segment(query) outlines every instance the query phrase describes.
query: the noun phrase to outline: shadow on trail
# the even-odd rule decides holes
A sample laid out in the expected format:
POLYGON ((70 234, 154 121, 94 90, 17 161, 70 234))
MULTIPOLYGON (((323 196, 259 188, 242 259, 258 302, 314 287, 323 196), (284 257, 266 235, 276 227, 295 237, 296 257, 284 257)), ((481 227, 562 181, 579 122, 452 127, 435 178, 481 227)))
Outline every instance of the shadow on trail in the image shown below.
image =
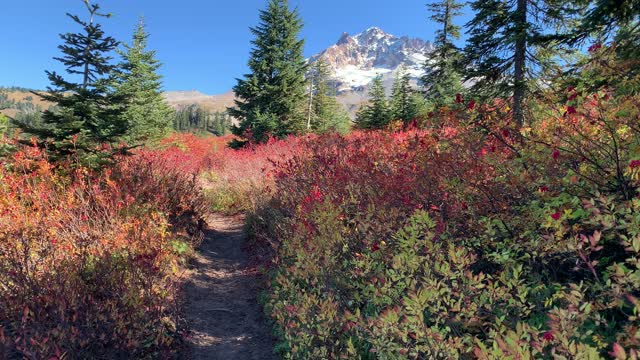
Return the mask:
POLYGON ((185 287, 186 307, 186 314, 191 331, 188 341, 190 359, 259 360, 279 359, 273 352, 274 344, 269 327, 265 321, 262 308, 257 301, 257 293, 259 289, 258 278, 250 271, 248 255, 243 251, 246 236, 241 218, 213 216, 208 221, 209 229, 194 261, 185 287))

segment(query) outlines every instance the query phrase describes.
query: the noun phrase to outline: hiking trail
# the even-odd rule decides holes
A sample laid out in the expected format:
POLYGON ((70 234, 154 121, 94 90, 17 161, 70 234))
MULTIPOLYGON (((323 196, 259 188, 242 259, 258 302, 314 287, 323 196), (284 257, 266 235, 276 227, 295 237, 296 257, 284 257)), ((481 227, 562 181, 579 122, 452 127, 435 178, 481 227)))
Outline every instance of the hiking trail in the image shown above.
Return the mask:
POLYGON ((207 220, 208 225, 203 242, 194 258, 185 287, 186 307, 185 314, 190 327, 190 335, 187 340, 188 349, 187 354, 190 359, 197 360, 203 359, 240 360, 262 360, 279 359, 273 352, 274 344, 269 327, 265 320, 262 307, 257 300, 257 294, 259 290, 259 282, 254 270, 250 268, 249 256, 244 252, 244 246, 247 239, 243 218, 218 215, 211 215, 207 220))

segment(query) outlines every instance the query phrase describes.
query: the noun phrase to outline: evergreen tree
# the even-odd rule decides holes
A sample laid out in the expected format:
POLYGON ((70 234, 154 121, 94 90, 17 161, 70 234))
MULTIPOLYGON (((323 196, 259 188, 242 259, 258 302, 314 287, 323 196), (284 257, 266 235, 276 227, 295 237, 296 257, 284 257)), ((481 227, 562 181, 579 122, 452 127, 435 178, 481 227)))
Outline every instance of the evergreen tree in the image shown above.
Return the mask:
POLYGON ((474 95, 484 97, 489 101, 497 97, 511 97, 511 105, 515 122, 521 127, 526 121, 524 109, 526 96, 532 88, 530 81, 538 70, 547 66, 544 61, 550 57, 537 57, 537 50, 549 45, 544 36, 544 29, 553 28, 560 20, 561 12, 556 1, 550 0, 475 0, 470 3, 476 15, 467 25, 470 36, 465 50, 468 66, 467 79, 472 79, 476 83, 472 88, 474 95), (534 11, 536 16, 528 16, 534 11))
POLYGON ((10 123, 9 118, 1 113, 0 114, 0 139, 5 136, 5 135, 8 131, 10 126, 10 123))
POLYGON ((401 120, 405 125, 408 124, 416 118, 419 114, 419 106, 416 102, 416 98, 413 93, 415 93, 410 84, 410 75, 405 71, 402 68, 398 73, 393 86, 390 107, 393 120, 401 120))
POLYGON ((69 33, 60 35, 65 44, 58 46, 64 56, 55 59, 65 65, 68 74, 80 76, 82 81, 78 84, 66 79, 55 72, 46 72, 52 85, 45 94, 33 93, 57 105, 53 110, 46 110, 43 114, 43 124, 36 126, 24 123, 19 124, 23 131, 36 136, 38 145, 47 149, 53 161, 74 155, 87 164, 95 166, 108 162, 115 152, 125 150, 113 148, 128 130, 128 122, 123 116, 123 99, 115 94, 111 86, 110 74, 114 72, 115 66, 111 65, 109 53, 116 49, 118 42, 104 33, 100 24, 96 23, 97 17, 111 17, 99 12, 99 6, 84 0, 90 18, 86 22, 75 15, 67 14, 73 21, 82 27, 83 31, 79 33, 69 33))
MULTIPOLYGON (((576 0, 570 3, 574 7, 568 9, 579 15, 575 26, 565 33, 555 34, 548 37, 558 39, 563 43, 575 48, 584 46, 587 40, 591 40, 600 46, 614 45, 616 54, 615 60, 625 62, 627 66, 625 78, 629 78, 640 75, 640 0, 576 0)), ((614 79, 609 83, 604 79, 594 86, 617 86, 620 79, 614 79)), ((579 62, 575 68, 581 68, 583 64, 579 62)))
POLYGON ((321 59, 315 62, 309 75, 310 89, 310 104, 308 118, 308 124, 309 130, 318 133, 332 132, 333 131, 344 133, 348 132, 351 126, 351 121, 348 114, 342 105, 337 102, 335 90, 329 84, 329 70, 328 65, 321 59))
POLYGON ((392 114, 389 108, 388 102, 385 94, 385 90, 383 85, 381 76, 377 76, 374 80, 371 88, 369 92, 369 104, 363 107, 357 114, 356 123, 359 128, 364 129, 381 129, 386 127, 390 123, 392 114))
POLYGON ((640 35, 640 0, 573 0, 570 9, 579 14, 580 14, 580 21, 573 29, 565 34, 554 35, 568 40, 570 44, 575 44, 593 36, 600 41, 604 41, 614 35, 614 38, 619 38, 619 34, 623 34, 627 37, 622 41, 623 45, 632 45, 632 43, 626 44, 624 40, 630 40, 637 43, 637 40, 640 35))
POLYGON ((291 134, 303 132, 306 126, 304 110, 305 106, 305 75, 307 67, 303 54, 304 41, 298 39, 302 25, 297 10, 290 10, 287 0, 269 0, 266 10, 260 12, 261 23, 251 30, 255 37, 250 59, 248 63, 251 73, 245 75, 243 79, 238 79, 234 89, 237 99, 234 107, 228 109, 229 114, 239 120, 239 125, 232 128, 233 134, 252 142, 264 142, 271 136, 281 137, 291 134))
POLYGON ((176 111, 174 121, 174 128, 176 131, 200 133, 208 131, 211 116, 208 110, 196 104, 192 104, 181 108, 176 111))
POLYGON ((123 115, 130 125, 130 130, 125 139, 131 144, 137 144, 164 137, 171 129, 171 118, 174 112, 165 101, 161 90, 162 86, 161 77, 157 72, 161 65, 155 57, 155 51, 147 51, 147 43, 149 35, 145 30, 143 19, 141 17, 136 31, 133 36, 132 45, 124 45, 126 51, 119 51, 124 61, 119 66, 121 70, 117 74, 115 87, 118 94, 122 97, 127 99, 125 111, 123 115))
POLYGON ((423 84, 426 92, 426 99, 435 105, 440 106, 452 103, 456 95, 463 91, 461 69, 464 66, 461 64, 462 56, 460 50, 456 47, 453 41, 460 39, 460 26, 455 25, 454 18, 461 14, 461 10, 464 5, 454 0, 443 0, 426 5, 432 14, 430 19, 442 26, 436 33, 434 44, 436 49, 427 54, 427 60, 425 63, 425 74, 422 79, 423 84))
POLYGON ((231 121, 229 116, 224 112, 217 112, 213 114, 212 123, 209 128, 208 131, 218 136, 222 136, 227 134, 229 130, 231 125, 231 121))
POLYGON ((222 136, 228 134, 232 124, 231 117, 225 112, 211 112, 207 109, 197 104, 184 106, 176 110, 173 119, 173 129, 182 132, 190 132, 200 134, 209 133, 218 136, 222 136))

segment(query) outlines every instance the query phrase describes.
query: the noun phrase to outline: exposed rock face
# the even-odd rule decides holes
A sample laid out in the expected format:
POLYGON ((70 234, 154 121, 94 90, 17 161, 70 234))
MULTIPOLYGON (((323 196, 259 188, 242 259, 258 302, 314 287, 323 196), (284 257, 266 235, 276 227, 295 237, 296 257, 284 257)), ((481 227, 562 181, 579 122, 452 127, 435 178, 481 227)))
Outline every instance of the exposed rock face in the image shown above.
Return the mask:
POLYGON ((337 43, 320 53, 310 58, 310 63, 322 59, 327 62, 333 72, 333 77, 339 92, 362 91, 378 75, 382 75, 385 80, 390 79, 401 66, 414 77, 418 78, 423 72, 422 68, 425 60, 425 54, 433 50, 433 46, 430 42, 415 38, 399 37, 386 33, 379 28, 373 26, 362 33, 352 36, 344 32, 337 43))
POLYGON ((423 68, 427 54, 435 49, 429 41, 405 36, 399 37, 386 33, 378 27, 371 27, 363 32, 352 36, 347 33, 342 34, 337 43, 309 59, 311 63, 321 59, 327 63, 332 71, 332 79, 338 94, 338 99, 348 110, 352 117, 357 110, 367 99, 369 85, 377 75, 381 75, 386 89, 390 93, 393 82, 399 70, 404 69, 413 79, 413 84, 417 86, 418 81, 424 72, 423 68))

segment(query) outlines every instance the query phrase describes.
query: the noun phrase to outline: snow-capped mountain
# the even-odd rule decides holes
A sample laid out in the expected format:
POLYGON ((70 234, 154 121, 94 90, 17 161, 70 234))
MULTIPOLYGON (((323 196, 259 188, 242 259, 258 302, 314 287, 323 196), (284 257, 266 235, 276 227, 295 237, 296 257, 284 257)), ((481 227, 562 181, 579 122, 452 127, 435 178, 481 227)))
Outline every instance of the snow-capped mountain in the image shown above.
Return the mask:
MULTIPOLYGON (((312 63, 321 58, 328 64, 332 72, 332 79, 338 93, 338 99, 346 108, 353 117, 358 108, 367 101, 369 85, 377 75, 381 75, 386 89, 389 93, 397 73, 402 66, 413 78, 414 86, 423 72, 423 66, 426 59, 425 55, 435 48, 430 42, 405 36, 399 37, 386 33, 377 27, 372 27, 356 35, 351 36, 345 32, 336 43, 308 60, 312 63)), ((218 95, 207 95, 194 91, 182 91, 178 92, 169 92, 164 95, 170 104, 176 107, 186 104, 197 103, 217 111, 223 111, 229 106, 233 105, 234 94, 230 92, 218 95)))
POLYGON ((386 33, 378 27, 371 27, 363 32, 352 36, 346 33, 341 36, 337 43, 309 59, 312 63, 320 59, 327 63, 332 71, 332 78, 336 83, 336 87, 339 93, 352 92, 362 92, 377 75, 381 75, 385 84, 388 88, 395 77, 396 72, 402 67, 414 78, 419 78, 423 72, 423 65, 426 59, 424 55, 433 50, 433 46, 430 42, 415 38, 410 38, 406 36, 399 37, 386 33))

